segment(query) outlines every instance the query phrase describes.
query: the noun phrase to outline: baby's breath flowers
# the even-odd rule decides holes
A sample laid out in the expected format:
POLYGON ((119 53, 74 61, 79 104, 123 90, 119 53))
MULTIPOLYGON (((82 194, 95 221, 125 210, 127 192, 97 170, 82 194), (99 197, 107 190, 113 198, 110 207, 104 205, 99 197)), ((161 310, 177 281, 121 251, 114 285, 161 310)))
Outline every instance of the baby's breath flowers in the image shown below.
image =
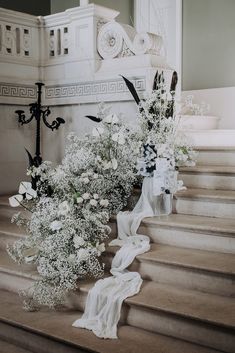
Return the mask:
POLYGON ((35 264, 39 277, 32 287, 21 292, 24 299, 24 307, 28 310, 38 309, 42 305, 53 307, 64 303, 68 291, 76 289, 79 280, 90 277, 99 278, 104 274, 104 265, 101 260, 101 255, 105 250, 104 240, 109 236, 110 229, 107 224, 112 213, 116 213, 125 206, 133 188, 135 180, 135 168, 136 160, 139 149, 139 143, 137 139, 115 114, 105 114, 105 109, 102 104, 99 116, 104 120, 94 127, 92 134, 80 139, 74 134, 69 135, 65 156, 61 164, 54 168, 50 162, 44 162, 39 168, 31 167, 28 172, 30 176, 40 178, 38 184, 38 194, 32 191, 30 184, 25 184, 24 193, 28 192, 26 201, 20 193, 11 203, 19 205, 19 201, 24 206, 31 207, 32 215, 30 220, 23 220, 22 214, 13 218, 18 224, 27 225, 27 237, 16 242, 7 250, 14 260, 20 263, 26 263, 35 264), (32 201, 30 193, 35 197, 32 201))

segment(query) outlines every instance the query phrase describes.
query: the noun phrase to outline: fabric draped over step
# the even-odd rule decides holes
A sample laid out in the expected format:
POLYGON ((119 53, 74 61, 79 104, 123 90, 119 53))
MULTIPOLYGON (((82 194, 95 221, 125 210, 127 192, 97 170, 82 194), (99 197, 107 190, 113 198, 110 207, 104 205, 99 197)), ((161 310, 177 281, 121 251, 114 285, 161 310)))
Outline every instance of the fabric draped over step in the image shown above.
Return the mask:
POLYGON ((148 236, 137 234, 137 231, 143 218, 154 216, 153 184, 153 178, 147 177, 143 180, 142 193, 133 211, 119 212, 117 216, 118 235, 117 239, 111 241, 110 246, 120 246, 120 247, 113 259, 110 272, 112 276, 104 279, 98 280, 93 288, 89 291, 87 299, 84 313, 81 318, 74 322, 72 326, 92 330, 95 335, 101 338, 117 338, 117 327, 120 317, 122 304, 125 299, 138 293, 143 282, 138 272, 131 272, 127 270, 128 266, 132 263, 137 255, 142 254, 150 250, 150 241, 148 236))

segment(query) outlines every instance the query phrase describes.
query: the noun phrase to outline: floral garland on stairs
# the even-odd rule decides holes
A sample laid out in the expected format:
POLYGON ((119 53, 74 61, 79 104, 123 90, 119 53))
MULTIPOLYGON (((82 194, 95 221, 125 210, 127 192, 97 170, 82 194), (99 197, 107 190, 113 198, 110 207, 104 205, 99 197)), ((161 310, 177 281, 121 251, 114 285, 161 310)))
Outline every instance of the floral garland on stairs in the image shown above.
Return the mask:
MULTIPOLYGON (((93 129, 92 136, 88 135, 83 140, 72 134, 68 136, 69 142, 62 164, 53 169, 50 162, 45 162, 38 168, 32 167, 27 173, 33 177, 40 176, 40 181, 37 188, 37 195, 29 183, 21 183, 18 195, 12 196, 10 200, 11 206, 22 206, 31 212, 30 219, 19 213, 14 216, 13 220, 20 226, 26 226, 28 236, 8 247, 8 251, 12 258, 19 263, 35 264, 40 278, 31 288, 20 292, 24 299, 24 307, 29 310, 39 309, 41 305, 53 307, 64 303, 67 292, 76 289, 78 280, 91 277, 100 278, 104 273, 104 265, 101 260, 101 254, 105 249, 104 241, 108 238, 110 231, 108 224, 111 215, 119 212, 126 204, 136 181, 135 165, 140 143, 138 141, 137 135, 125 126, 116 115, 110 114, 105 116, 99 126, 93 129)), ((100 109, 100 116, 103 117, 105 109, 101 104, 100 109)))
MULTIPOLYGON (((28 174, 39 179, 36 192, 31 187, 31 183, 20 183, 19 195, 15 195, 10 198, 10 205, 15 206, 22 205, 31 215, 19 213, 13 219, 19 226, 26 226, 28 236, 8 247, 8 251, 11 257, 19 263, 35 264, 40 277, 31 288, 21 291, 24 301, 24 307, 28 310, 37 310, 43 305, 55 307, 64 303, 68 292, 76 289, 79 280, 90 277, 101 278, 104 273, 104 265, 100 257, 105 248, 105 242, 108 238, 110 231, 108 222, 112 214, 116 214, 123 209, 132 193, 134 185, 142 177, 153 177, 158 190, 157 195, 168 193, 172 194, 182 187, 182 183, 176 182, 175 173, 173 178, 157 178, 157 173, 162 171, 156 169, 159 161, 162 161, 167 175, 179 165, 185 165, 194 163, 195 155, 191 147, 177 138, 177 121, 175 117, 174 102, 175 87, 167 92, 163 74, 157 74, 154 81, 154 88, 152 94, 144 100, 140 101, 130 82, 124 78, 139 107, 138 123, 135 130, 122 122, 115 114, 111 114, 103 104, 100 105, 97 117, 87 116, 92 120, 98 123, 91 134, 82 139, 70 133, 69 142, 62 164, 54 168, 49 162, 45 162, 38 168, 30 167, 28 174)), ((138 282, 136 288, 139 289, 141 282, 138 282)), ((147 245, 144 250, 148 249, 147 245)))

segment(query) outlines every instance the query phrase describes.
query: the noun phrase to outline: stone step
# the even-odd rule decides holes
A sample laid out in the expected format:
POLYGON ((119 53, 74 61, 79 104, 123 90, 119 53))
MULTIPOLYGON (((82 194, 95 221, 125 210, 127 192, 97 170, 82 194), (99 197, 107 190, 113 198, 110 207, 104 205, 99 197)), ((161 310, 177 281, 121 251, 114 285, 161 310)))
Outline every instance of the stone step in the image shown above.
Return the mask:
MULTIPOLYGON (((168 335, 227 352, 232 352, 235 336, 235 304, 233 298, 204 293, 183 288, 180 288, 176 286, 148 281, 144 281, 141 291, 134 297, 127 298, 122 312, 122 322, 126 322, 127 324, 157 333, 168 335)), ((8 278, 4 278, 2 286, 2 279, 0 285, 2 289, 16 291, 25 284, 23 276, 28 280, 28 286, 36 278, 35 273, 31 270, 20 269, 16 274, 18 276, 14 278, 14 270, 15 264, 12 264, 10 269, 7 274, 8 278), (14 280, 9 280, 9 274, 14 280), (8 286, 4 285, 7 279, 8 286)), ((83 311, 85 306, 86 297, 89 290, 94 284, 94 280, 82 281, 79 284, 79 290, 70 294, 67 299, 67 307, 73 310, 83 311)))
POLYGON ((16 241, 22 238, 26 237, 26 233, 22 227, 19 227, 15 224, 14 223, 12 224, 9 219, 5 218, 4 220, 3 216, 1 219, 0 217, 0 249, 6 249, 6 248, 8 244, 11 245, 16 241))
MULTIPOLYGON (((169 284, 177 287, 220 295, 229 296, 235 296, 235 257, 231 254, 223 254, 212 252, 173 247, 171 246, 156 244, 151 244, 151 250, 145 254, 139 255, 129 268, 130 271, 138 271, 143 279, 165 284, 169 284)), ((119 247, 109 247, 103 259, 110 269, 112 259, 119 247)))
POLYGON ((0 291, 0 299, 2 304, 0 308, 0 336, 6 340, 14 341, 19 347, 29 347, 34 353, 63 353, 83 353, 87 352, 100 353, 194 353, 214 353, 219 352, 212 349, 189 343, 182 340, 151 332, 131 326, 120 326, 118 332, 119 340, 103 340, 98 338, 91 332, 87 330, 75 328, 71 326, 74 321, 79 318, 81 314, 79 312, 72 310, 55 311, 43 310, 39 312, 25 312, 22 310, 20 298, 15 294, 3 291, 0 291))
POLYGON ((233 352, 235 341, 235 308, 234 301, 230 299, 206 294, 198 294, 193 291, 181 290, 174 287, 145 281, 139 294, 126 300, 130 307, 130 311, 127 318, 127 324, 138 327, 143 325, 146 330, 153 331, 184 339, 189 341, 227 352, 233 352))
MULTIPOLYGON (((148 235, 153 243, 162 244, 188 248, 227 253, 231 253, 235 254, 235 220, 231 219, 215 218, 209 217, 178 214, 172 214, 168 216, 158 216, 144 219, 141 224, 138 233, 148 235)), ((112 223, 113 232, 116 232, 116 223, 112 223)))
POLYGON ((21 213, 25 215, 24 216, 29 218, 31 213, 27 211, 22 207, 11 207, 9 203, 9 195, 2 195, 4 196, 0 196, 0 218, 7 219, 11 220, 11 219, 13 215, 19 212, 23 212, 21 213))
MULTIPOLYGON (((151 244, 151 251, 145 254, 139 255, 130 267, 130 271, 138 271, 144 279, 162 283, 171 284, 175 286, 186 288, 209 293, 227 296, 235 296, 235 259, 233 255, 206 251, 181 248, 158 244, 151 244)), ((18 265, 10 258, 6 252, 1 251, 0 270, 1 275, 0 282, 0 287, 7 290, 11 290, 17 292, 21 289, 25 288, 33 282, 31 281, 39 278, 38 274, 34 266, 22 265, 18 265)), ((106 269, 110 268, 113 255, 119 249, 116 247, 109 247, 103 259, 106 265, 106 269)))
POLYGON ((184 167, 180 169, 179 179, 183 180, 185 186, 189 188, 204 188, 208 189, 231 190, 235 190, 235 166, 208 166, 198 165, 194 167, 184 167))
POLYGON ((0 289, 2 289, 18 293, 19 290, 28 288, 35 280, 39 278, 38 272, 36 271, 36 267, 33 265, 20 265, 14 262, 9 256, 6 251, 1 251, 0 254, 0 289))
POLYGON ((176 213, 194 215, 235 219, 235 191, 225 190, 214 190, 206 189, 192 188, 176 193, 175 195, 174 212, 176 213))
POLYGON ((8 342, 1 340, 0 341, 0 352, 3 353, 32 353, 32 351, 30 351, 12 344, 8 342))
MULTIPOLYGON (((235 304, 232 298, 197 292, 190 290, 182 289, 169 285, 157 283, 150 281, 144 281, 140 292, 134 296, 126 299, 122 311, 122 317, 128 325, 141 328, 149 331, 175 337, 223 351, 232 353, 235 342, 235 304)), ((89 289, 93 286, 93 282, 87 282, 80 285, 80 291, 73 296, 72 302, 73 308, 80 310, 84 310, 85 299, 89 289)))
POLYGON ((198 146, 194 148, 199 152, 197 159, 197 164, 202 165, 208 165, 206 166, 213 165, 234 166, 235 166, 235 147, 217 146, 211 147, 213 146, 198 146))
POLYGON ((202 146, 211 147, 223 147, 228 148, 226 147, 234 148, 235 146, 235 130, 230 129, 225 130, 219 129, 213 129, 211 130, 184 130, 184 135, 186 135, 191 144, 196 147, 202 146))

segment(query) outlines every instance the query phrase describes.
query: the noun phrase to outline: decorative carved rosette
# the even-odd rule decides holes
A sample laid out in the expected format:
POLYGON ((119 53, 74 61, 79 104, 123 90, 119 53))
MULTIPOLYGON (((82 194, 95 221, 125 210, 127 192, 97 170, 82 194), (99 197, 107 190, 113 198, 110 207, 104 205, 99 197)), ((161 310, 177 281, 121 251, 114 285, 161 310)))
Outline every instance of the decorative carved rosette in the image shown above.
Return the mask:
POLYGON ((134 28, 128 25, 120 24, 114 21, 112 21, 103 25, 100 29, 98 34, 97 43, 97 49, 100 56, 104 59, 112 59, 118 57, 146 54, 151 54, 160 55, 160 51, 162 47, 162 39, 160 36, 150 33, 137 33, 134 28))

